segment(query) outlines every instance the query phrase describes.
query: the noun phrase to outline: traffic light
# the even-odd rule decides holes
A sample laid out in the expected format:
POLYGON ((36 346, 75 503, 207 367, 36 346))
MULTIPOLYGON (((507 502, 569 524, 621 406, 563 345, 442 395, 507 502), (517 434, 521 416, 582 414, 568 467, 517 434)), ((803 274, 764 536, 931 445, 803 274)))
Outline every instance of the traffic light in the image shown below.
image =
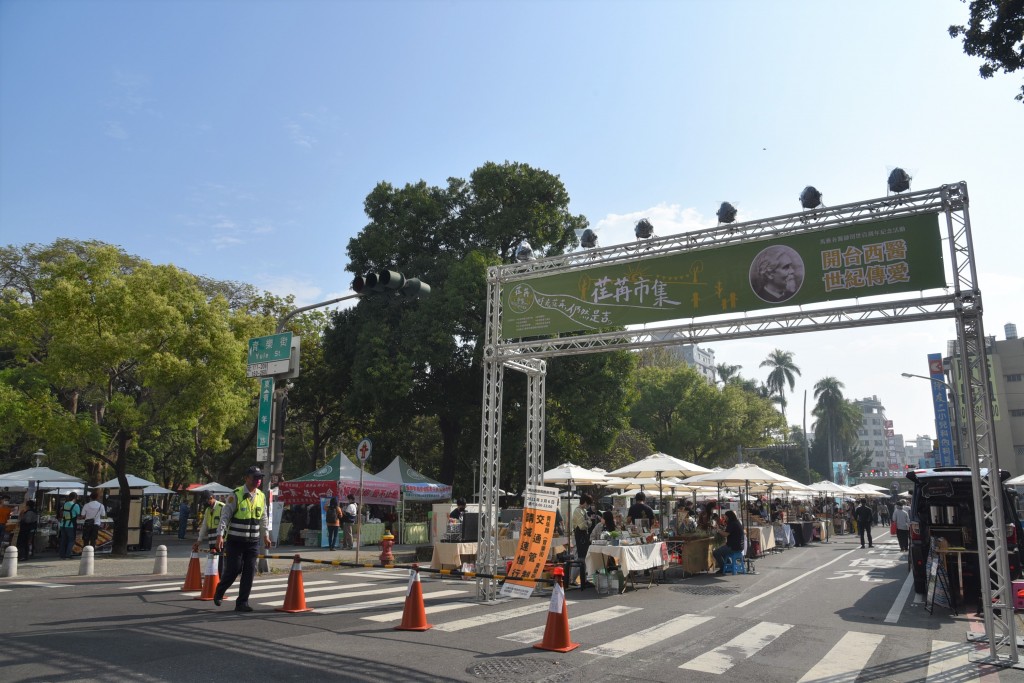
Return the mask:
POLYGON ((417 299, 430 295, 430 286, 417 278, 406 278, 402 273, 389 270, 383 270, 358 276, 353 280, 352 288, 358 295, 367 296, 378 294, 396 294, 408 299, 417 299))

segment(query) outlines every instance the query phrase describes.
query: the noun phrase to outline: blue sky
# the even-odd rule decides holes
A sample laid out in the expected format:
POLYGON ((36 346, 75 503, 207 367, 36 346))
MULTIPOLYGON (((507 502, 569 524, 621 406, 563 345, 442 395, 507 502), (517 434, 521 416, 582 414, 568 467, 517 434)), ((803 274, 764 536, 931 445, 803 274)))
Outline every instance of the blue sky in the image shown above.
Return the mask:
MULTIPOLYGON (((898 165, 912 172, 916 189, 967 180, 987 332, 1003 339, 1003 323, 1022 324, 1018 201, 1024 148, 1024 106, 1014 100, 1020 78, 1000 76, 985 82, 946 27, 966 20, 967 7, 956 0, 834 2, 324 2, 3 0, 0 4, 0 243, 49 242, 58 237, 93 238, 121 245, 131 253, 217 278, 240 280, 309 303, 344 294, 351 280, 345 257, 346 241, 365 225, 362 201, 378 181, 444 183, 490 161, 524 162, 560 175, 572 199, 571 211, 587 216, 604 246, 631 240, 633 222, 647 215, 660 235, 713 225, 719 202, 733 201, 743 220, 796 212, 801 188, 814 183, 830 206, 884 195, 887 172, 898 165)), ((924 373, 926 353, 943 351, 955 332, 952 320, 927 323, 713 344, 718 361, 743 365, 742 374, 764 379, 759 363, 775 346, 793 351, 803 374, 789 405, 790 422, 798 422, 803 391, 828 374, 844 381, 848 398, 877 395, 903 435, 934 434, 927 383, 898 377, 901 371, 924 373)))

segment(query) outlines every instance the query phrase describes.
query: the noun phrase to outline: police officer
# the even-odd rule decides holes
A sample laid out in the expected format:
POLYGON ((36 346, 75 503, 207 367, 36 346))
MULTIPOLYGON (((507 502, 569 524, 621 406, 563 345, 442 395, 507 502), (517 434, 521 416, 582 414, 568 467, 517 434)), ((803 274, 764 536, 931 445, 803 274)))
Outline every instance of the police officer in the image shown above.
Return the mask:
MULTIPOLYGON (((206 499, 206 506, 202 516, 198 540, 195 549, 205 540, 208 542, 210 551, 216 549, 218 534, 218 529, 224 505, 222 501, 217 501, 213 493, 209 492, 206 499)), ((224 571, 224 556, 222 552, 218 558, 218 575, 222 578, 224 571)))
POLYGON ((265 496, 260 489, 264 473, 255 465, 248 468, 245 475, 245 484, 234 491, 232 496, 224 505, 217 531, 216 549, 225 551, 226 558, 223 577, 214 595, 214 604, 220 606, 225 593, 241 572, 241 579, 234 611, 253 612, 248 600, 257 565, 259 542, 262 537, 266 548, 272 547, 268 531, 268 514, 265 496))

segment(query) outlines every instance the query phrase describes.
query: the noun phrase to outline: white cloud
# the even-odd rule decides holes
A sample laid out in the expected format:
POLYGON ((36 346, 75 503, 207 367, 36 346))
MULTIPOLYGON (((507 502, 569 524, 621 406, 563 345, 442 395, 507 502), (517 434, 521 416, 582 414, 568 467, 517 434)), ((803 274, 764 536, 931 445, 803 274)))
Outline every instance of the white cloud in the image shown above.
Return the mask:
POLYGON ((240 238, 228 235, 224 235, 213 238, 210 242, 218 249, 222 249, 242 244, 245 242, 240 238))
POLYGON ((598 236, 598 244, 602 247, 636 241, 634 230, 636 223, 642 218, 646 218, 654 225, 655 236, 664 236, 714 227, 718 221, 704 217, 698 210, 691 208, 684 208, 677 204, 662 203, 653 207, 624 214, 610 214, 598 221, 593 227, 598 236))
POLYGON ((307 149, 311 149, 317 143, 316 138, 306 132, 300 124, 293 122, 285 123, 285 128, 289 138, 294 144, 307 149))
POLYGON ((128 139, 129 135, 127 131, 120 122, 114 121, 108 121, 105 126, 104 133, 107 136, 116 139, 123 140, 128 139))

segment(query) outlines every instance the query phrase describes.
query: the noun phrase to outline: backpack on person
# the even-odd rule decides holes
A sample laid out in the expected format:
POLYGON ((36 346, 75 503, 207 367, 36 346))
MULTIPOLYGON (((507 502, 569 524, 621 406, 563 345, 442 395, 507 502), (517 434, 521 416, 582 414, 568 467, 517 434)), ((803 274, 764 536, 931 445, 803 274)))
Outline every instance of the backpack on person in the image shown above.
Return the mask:
POLYGON ((337 523, 339 518, 338 514, 338 510, 337 506, 331 506, 326 509, 326 521, 329 525, 333 525, 337 523))

